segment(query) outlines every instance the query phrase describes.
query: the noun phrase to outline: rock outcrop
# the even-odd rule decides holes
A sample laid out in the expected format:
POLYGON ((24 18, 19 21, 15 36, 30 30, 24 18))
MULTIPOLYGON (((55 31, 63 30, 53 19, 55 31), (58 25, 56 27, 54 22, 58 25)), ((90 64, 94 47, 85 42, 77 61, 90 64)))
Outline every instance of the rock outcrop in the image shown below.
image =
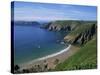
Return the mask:
POLYGON ((94 24, 92 24, 91 27, 90 27, 86 29, 83 30, 85 31, 79 32, 78 32, 76 36, 71 36, 70 34, 70 38, 68 35, 65 39, 66 41, 72 43, 73 44, 77 44, 82 45, 86 43, 93 38, 93 37, 96 33, 96 25, 94 24), (74 38, 71 38, 72 37, 74 38))
POLYGON ((65 20, 63 21, 57 21, 51 22, 43 26, 45 27, 42 28, 48 29, 50 31, 62 31, 69 32, 69 34, 68 35, 64 37, 64 41, 72 44, 77 44, 82 45, 88 41, 92 39, 92 38, 95 34, 96 32, 96 28, 97 22, 95 21, 80 21, 74 20, 70 21, 72 20, 66 20, 68 21, 65 20))
POLYGON ((45 27, 42 28, 45 28, 51 31, 61 31, 61 30, 65 31, 69 31, 73 30, 76 26, 77 25, 79 24, 79 21, 54 21, 56 22, 51 22, 43 26, 45 27))
POLYGON ((63 20, 59 21, 50 22, 42 27, 45 28, 51 31, 62 31, 60 30, 69 31, 74 30, 77 26, 81 25, 90 24, 94 23, 94 20, 93 22, 89 21, 85 21, 71 20, 64 20, 62 21, 63 20))

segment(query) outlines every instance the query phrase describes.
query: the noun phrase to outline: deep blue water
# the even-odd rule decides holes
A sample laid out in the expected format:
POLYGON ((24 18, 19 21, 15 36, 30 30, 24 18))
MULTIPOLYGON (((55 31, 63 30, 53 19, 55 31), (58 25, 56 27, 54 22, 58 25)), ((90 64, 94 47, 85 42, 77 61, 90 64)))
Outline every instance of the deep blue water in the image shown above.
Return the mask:
POLYGON ((60 44, 59 40, 62 40, 65 35, 65 33, 63 32, 56 32, 45 30, 47 29, 42 29, 38 27, 32 26, 28 26, 28 25, 26 26, 14 25, 14 48, 15 52, 14 50, 15 54, 14 59, 15 64, 18 64, 30 61, 31 60, 46 56, 46 55, 54 53, 59 51, 65 48, 65 45, 60 44), (58 39, 58 43, 57 41, 58 39))

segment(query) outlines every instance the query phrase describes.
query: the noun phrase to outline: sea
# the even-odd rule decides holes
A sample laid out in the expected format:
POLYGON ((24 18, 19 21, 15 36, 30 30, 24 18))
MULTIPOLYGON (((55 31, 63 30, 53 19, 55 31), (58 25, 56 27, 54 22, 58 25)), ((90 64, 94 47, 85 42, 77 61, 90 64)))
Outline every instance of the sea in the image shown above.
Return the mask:
POLYGON ((14 64, 19 64, 26 63, 30 61, 35 60, 39 58, 46 57, 48 55, 50 55, 60 51, 66 48, 67 46, 65 44, 61 43, 61 42, 68 33, 66 32, 60 31, 58 32, 54 31, 50 31, 47 29, 42 28, 37 24, 38 25, 34 24, 36 25, 33 24, 29 25, 28 23, 27 25, 25 24, 26 25, 20 24, 22 25, 14 24, 14 64))

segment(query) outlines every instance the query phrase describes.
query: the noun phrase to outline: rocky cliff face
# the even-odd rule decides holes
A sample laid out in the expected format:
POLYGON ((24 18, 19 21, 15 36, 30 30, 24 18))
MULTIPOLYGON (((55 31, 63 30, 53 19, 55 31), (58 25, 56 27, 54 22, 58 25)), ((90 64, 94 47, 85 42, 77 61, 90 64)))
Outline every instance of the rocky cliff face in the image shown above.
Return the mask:
POLYGON ((54 21, 56 22, 51 22, 44 26, 44 28, 45 28, 51 31, 62 31, 60 30, 66 31, 70 31, 74 29, 80 22, 78 21, 54 21))
POLYGON ((90 24, 96 23, 93 21, 94 22, 88 21, 84 21, 70 20, 64 20, 62 21, 57 21, 51 22, 45 25, 44 24, 44 28, 45 28, 51 31, 58 31, 62 30, 69 31, 74 30, 77 26, 81 25, 90 24))
POLYGON ((88 41, 91 40, 94 35, 95 35, 96 31, 96 21, 53 21, 55 22, 51 22, 45 25, 44 28, 45 28, 51 31, 67 31, 65 32, 70 31, 68 35, 64 37, 64 41, 67 42, 71 43, 72 44, 78 44, 82 45, 88 41))
MULTIPOLYGON (((96 24, 92 24, 91 27, 88 28, 88 29, 84 29, 84 31, 81 32, 78 32, 76 36, 72 36, 73 38, 69 38, 69 36, 66 36, 65 40, 68 42, 72 43, 72 44, 79 44, 79 45, 82 45, 88 42, 89 40, 91 40, 95 34, 96 35, 96 29, 98 29, 96 28, 96 24)), ((70 36, 71 36, 71 35, 70 36)))
POLYGON ((72 31, 71 26, 67 26, 63 27, 59 25, 57 25, 53 24, 49 26, 48 30, 53 31, 61 31, 62 30, 67 31, 71 31, 71 29, 72 31))

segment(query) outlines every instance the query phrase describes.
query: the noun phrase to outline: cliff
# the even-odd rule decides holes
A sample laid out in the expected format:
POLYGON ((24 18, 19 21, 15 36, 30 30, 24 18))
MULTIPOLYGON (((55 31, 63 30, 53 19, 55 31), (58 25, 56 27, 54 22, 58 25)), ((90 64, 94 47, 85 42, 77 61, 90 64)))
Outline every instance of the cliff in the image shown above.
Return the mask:
POLYGON ((93 38, 94 35, 96 35, 96 24, 92 24, 88 25, 83 25, 78 27, 74 30, 67 35, 69 36, 65 36, 64 39, 65 41, 71 43, 71 44, 75 44, 82 45, 86 43, 93 38))
POLYGON ((51 31, 59 31, 64 30, 65 31, 69 31, 73 30, 76 26, 80 24, 80 22, 78 21, 68 21, 64 20, 66 21, 62 20, 64 21, 57 21, 51 22, 44 26, 46 27, 43 28, 46 28, 51 31))
POLYGON ((71 70, 75 70, 90 69, 96 69, 97 67, 97 51, 96 47, 97 49, 96 40, 97 42, 96 37, 92 37, 94 38, 92 39, 85 44, 83 45, 85 46, 79 47, 81 48, 77 51, 79 52, 77 52, 73 55, 67 59, 63 62, 59 64, 55 67, 55 71, 60 71, 71 70))
POLYGON ((60 20, 56 21, 47 23, 49 24, 44 25, 43 29, 44 28, 45 28, 51 31, 62 31, 69 32, 69 34, 68 34, 64 37, 64 41, 67 42, 71 43, 72 44, 77 44, 81 45, 92 39, 93 35, 95 35, 96 31, 96 23, 97 25, 96 21, 86 21, 72 20, 60 20))
POLYGON ((97 35, 97 23, 92 21, 90 22, 84 22, 82 23, 81 21, 81 24, 75 26, 75 28, 69 32, 69 34, 64 37, 64 39, 65 41, 70 43, 75 46, 79 47, 79 50, 74 54, 63 62, 56 65, 55 70, 55 71, 59 71, 72 70, 88 69, 96 69, 97 67, 97 37, 96 39, 97 35))

